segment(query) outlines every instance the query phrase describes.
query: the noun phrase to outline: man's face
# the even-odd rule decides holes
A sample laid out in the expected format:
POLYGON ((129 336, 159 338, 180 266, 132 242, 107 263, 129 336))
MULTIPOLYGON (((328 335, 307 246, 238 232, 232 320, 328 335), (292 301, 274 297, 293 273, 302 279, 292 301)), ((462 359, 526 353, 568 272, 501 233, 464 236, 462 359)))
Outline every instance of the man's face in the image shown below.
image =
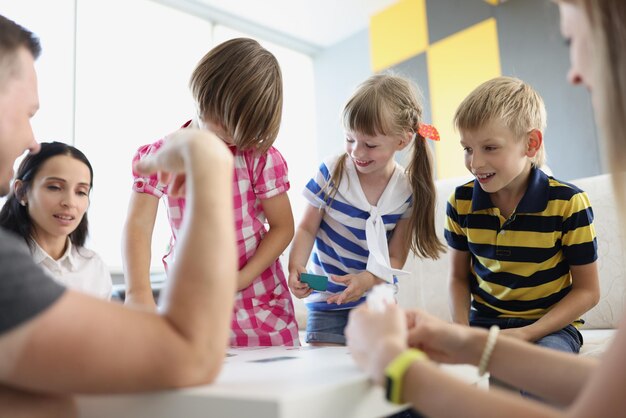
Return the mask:
POLYGON ((36 73, 34 67, 34 60, 28 49, 22 48, 17 51, 16 62, 12 65, 1 67, 0 71, 13 72, 9 74, 0 74, 0 197, 8 194, 10 187, 10 182, 13 176, 13 166, 17 158, 27 150, 34 152, 39 151, 39 145, 35 140, 30 121, 39 108, 39 104, 36 73))

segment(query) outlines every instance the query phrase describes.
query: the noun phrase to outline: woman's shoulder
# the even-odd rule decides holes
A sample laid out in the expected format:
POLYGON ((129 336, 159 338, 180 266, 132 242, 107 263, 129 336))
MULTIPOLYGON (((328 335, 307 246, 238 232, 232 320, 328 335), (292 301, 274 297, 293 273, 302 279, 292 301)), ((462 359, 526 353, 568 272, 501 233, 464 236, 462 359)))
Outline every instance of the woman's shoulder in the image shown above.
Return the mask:
POLYGON ((83 246, 78 246, 74 245, 72 248, 72 256, 76 259, 82 260, 86 262, 93 263, 99 263, 104 265, 104 261, 98 253, 91 249, 83 246))

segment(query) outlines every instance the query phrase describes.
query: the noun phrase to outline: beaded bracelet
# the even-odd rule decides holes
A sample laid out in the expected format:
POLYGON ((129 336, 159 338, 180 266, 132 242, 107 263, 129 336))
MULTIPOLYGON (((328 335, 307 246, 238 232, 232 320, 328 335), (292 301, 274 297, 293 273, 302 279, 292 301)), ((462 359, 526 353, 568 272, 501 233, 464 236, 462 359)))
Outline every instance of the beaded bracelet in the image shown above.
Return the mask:
POLYGON ((489 330, 489 332, 486 343, 479 362, 478 368, 478 372, 479 376, 483 376, 486 373, 490 359, 490 358, 495 347, 496 342, 500 329, 497 325, 492 325, 489 330))

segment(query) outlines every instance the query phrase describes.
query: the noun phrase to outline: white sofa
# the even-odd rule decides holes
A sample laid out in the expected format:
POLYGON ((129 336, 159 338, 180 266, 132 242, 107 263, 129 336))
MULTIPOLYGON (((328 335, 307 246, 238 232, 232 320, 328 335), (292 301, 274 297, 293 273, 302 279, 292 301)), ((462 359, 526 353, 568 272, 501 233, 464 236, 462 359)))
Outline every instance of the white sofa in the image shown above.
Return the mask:
MULTIPOLYGON (((582 352, 586 355, 598 355, 606 348, 619 322, 624 315, 626 302, 626 249, 623 244, 624 238, 619 227, 619 218, 615 210, 615 199, 609 174, 570 181, 588 193, 594 212, 594 222, 598 239, 599 269, 601 292, 600 302, 593 309, 583 316, 585 323, 581 330, 584 340, 582 352)), ((448 282, 448 255, 444 254, 438 261, 422 260, 410 254, 404 269, 411 272, 410 276, 401 279, 399 284, 398 303, 405 308, 420 308, 441 318, 450 320, 448 282)), ((455 187, 463 183, 468 178, 437 180, 437 229, 443 241, 443 231, 445 216, 446 202, 455 187)))

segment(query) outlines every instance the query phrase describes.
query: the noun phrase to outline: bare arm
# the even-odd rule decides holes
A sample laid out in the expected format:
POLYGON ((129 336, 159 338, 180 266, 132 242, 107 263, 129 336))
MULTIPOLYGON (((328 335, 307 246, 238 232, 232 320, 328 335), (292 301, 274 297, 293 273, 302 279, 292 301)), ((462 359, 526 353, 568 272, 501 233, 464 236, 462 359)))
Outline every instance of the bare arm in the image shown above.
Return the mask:
POLYGON ((237 285, 237 290, 242 290, 249 286, 253 281, 257 277, 273 263, 282 253, 286 249, 294 235, 294 224, 292 211, 287 193, 282 193, 278 195, 261 201, 264 212, 269 226, 269 230, 260 243, 254 254, 248 261, 246 265, 240 270, 237 285))
POLYGON ((307 205, 302 219, 297 228, 290 252, 289 263, 289 286, 293 294, 299 298, 303 298, 309 295, 313 291, 307 285, 299 281, 299 273, 306 272, 306 265, 312 250, 318 230, 320 226, 323 216, 323 211, 311 205, 307 205))
POLYGON ((50 395, 39 394, 21 391, 0 385, 0 404, 2 408, 0 412, 0 417, 23 418, 70 418, 77 417, 76 405, 70 397, 58 397, 50 395))
MULTIPOLYGON (((561 405, 569 405, 576 399, 580 391, 591 375, 597 363, 594 359, 547 349, 520 341, 515 338, 508 338, 503 335, 498 340, 490 362, 489 369, 491 374, 502 380, 561 405), (519 358, 534 359, 530 362, 514 360, 519 358)), ((485 339, 484 332, 480 333, 484 335, 474 335, 472 345, 478 354, 474 356, 473 364, 477 365, 484 346, 485 339)))
POLYGON ((410 366, 404 378, 403 399, 411 404, 427 416, 434 417, 447 417, 454 418, 464 416, 475 416, 499 418, 504 416, 512 418, 541 417, 561 417, 563 413, 544 404, 524 399, 517 395, 497 389, 487 391, 481 390, 457 379, 436 367, 432 362, 415 362, 410 366), (450 399, 456 399, 452 403, 450 399))
POLYGON ((467 251, 462 251, 449 247, 450 257, 449 289, 450 293, 450 309, 453 322, 463 325, 469 325, 469 315, 471 299, 468 277, 470 270, 470 253, 467 251))
MULTIPOLYGON (((547 405, 496 390, 484 391, 460 382, 427 361, 417 361, 411 365, 404 377, 403 398, 425 415, 435 417, 477 416, 500 417, 612 416, 626 406, 622 382, 626 367, 622 352, 626 349, 626 333, 621 329, 618 338, 605 359, 610 365, 597 369, 593 360, 538 347, 506 336, 499 336, 489 366, 490 372, 508 382, 548 399, 570 407, 566 410, 557 410, 547 405), (532 362, 518 360, 532 358, 532 362)), ((382 383, 385 368, 392 359, 407 348, 406 337, 401 330, 405 325, 401 309, 390 304, 383 313, 371 312, 365 306, 355 309, 351 314, 346 333, 350 350, 357 363, 378 383, 382 383)), ((416 318, 412 324, 409 316, 409 345, 421 348, 433 359, 453 363, 478 364, 488 336, 485 330, 450 324, 420 312, 412 312, 416 318)))
MULTIPOLYGON (((566 405, 571 403, 591 374, 595 364, 594 360, 539 347, 517 339, 505 336, 501 332, 499 336, 489 364, 489 372, 499 379, 558 404, 566 405), (530 358, 534 361, 518 361, 530 358)), ((409 311, 407 315, 409 326, 408 344, 413 347, 418 347, 426 351, 433 360, 445 363, 478 365, 486 343, 487 331, 480 328, 462 326, 451 324, 419 311, 409 311)))
POLYGON ((388 249, 389 247, 390 265, 392 268, 401 269, 403 268, 409 253, 409 248, 406 244, 406 237, 409 232, 407 219, 400 219, 397 223, 394 229, 393 234, 389 242, 388 249))
POLYGON ((40 315, 0 337, 0 349, 6 361, 0 362, 0 381, 7 385, 26 389, 62 393, 85 392, 123 392, 192 385, 211 382, 220 370, 227 344, 236 278, 236 257, 234 224, 232 204, 232 155, 218 138, 208 132, 186 129, 173 135, 158 153, 141 162, 144 173, 159 169, 186 174, 187 210, 179 242, 178 259, 172 270, 165 290, 161 313, 142 311, 103 301, 69 290, 54 304, 40 315))
POLYGON ((126 223, 124 227, 122 244, 123 252, 123 261, 126 284, 126 297, 125 302, 132 305, 156 308, 152 292, 150 280, 151 241, 158 209, 158 198, 148 194, 133 192, 130 199, 126 223))
POLYGON ((549 312, 540 319, 531 325, 512 330, 513 336, 529 341, 535 341, 553 332, 560 330, 579 318, 598 303, 600 295, 597 261, 589 264, 570 267, 572 278, 572 289, 563 299, 553 306, 549 312))

